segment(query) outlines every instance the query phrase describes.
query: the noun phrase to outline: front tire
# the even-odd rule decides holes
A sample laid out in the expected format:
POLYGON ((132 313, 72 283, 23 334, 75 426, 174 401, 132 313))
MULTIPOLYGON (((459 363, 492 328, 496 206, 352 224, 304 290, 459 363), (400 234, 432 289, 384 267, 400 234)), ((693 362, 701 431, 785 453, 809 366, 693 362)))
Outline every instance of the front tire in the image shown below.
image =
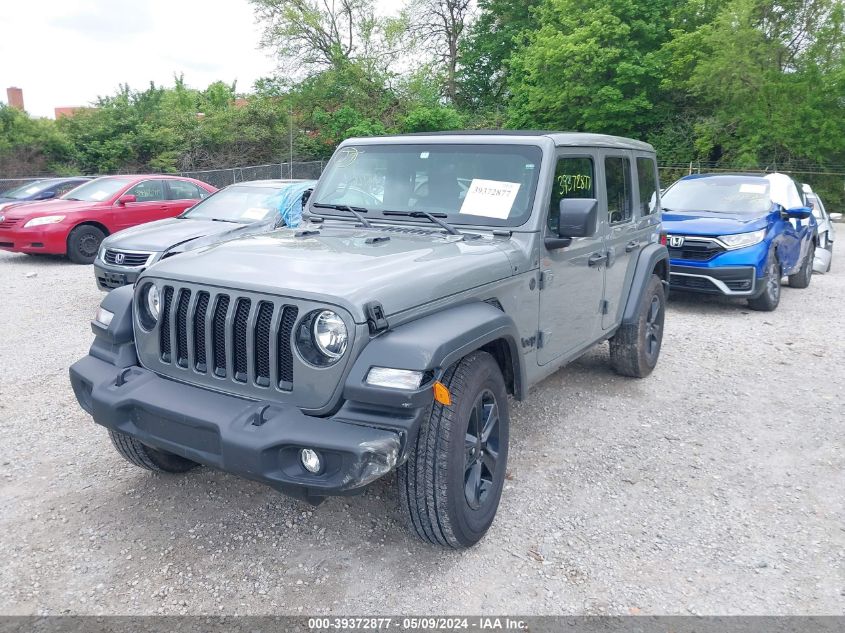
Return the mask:
POLYGON ((812 268, 815 250, 815 244, 811 244, 804 261, 798 272, 788 277, 789 286, 793 288, 804 289, 809 286, 812 278, 812 268))
POLYGON ((761 294, 748 300, 748 304, 751 309, 758 311, 772 311, 776 309, 779 303, 781 292, 781 286, 782 270, 779 262, 773 249, 769 253, 766 263, 766 273, 763 278, 764 288, 761 294))
POLYGON ((197 463, 177 455, 156 449, 143 444, 136 439, 122 432, 109 430, 109 434, 113 445, 116 450, 125 460, 138 467, 158 473, 184 473, 196 467, 197 463))
POLYGON ((105 233, 100 229, 95 226, 89 225, 81 225, 74 228, 69 234, 67 244, 67 255, 72 262, 79 264, 89 264, 93 263, 97 255, 100 245, 105 237, 105 233))
POLYGON ((611 364, 614 370, 621 375, 641 378, 650 374, 656 365, 661 349, 665 314, 665 294, 663 282, 658 276, 653 274, 640 303, 637 320, 633 323, 621 325, 609 342, 611 364))
POLYGON ((506 387, 499 366, 490 354, 478 351, 464 358, 446 372, 442 381, 452 395, 449 407, 434 401, 429 416, 422 424, 407 461, 398 471, 397 478, 401 508, 410 530, 420 538, 431 543, 458 549, 472 546, 483 537, 493 522, 500 500, 506 470, 509 432, 509 416, 506 387))

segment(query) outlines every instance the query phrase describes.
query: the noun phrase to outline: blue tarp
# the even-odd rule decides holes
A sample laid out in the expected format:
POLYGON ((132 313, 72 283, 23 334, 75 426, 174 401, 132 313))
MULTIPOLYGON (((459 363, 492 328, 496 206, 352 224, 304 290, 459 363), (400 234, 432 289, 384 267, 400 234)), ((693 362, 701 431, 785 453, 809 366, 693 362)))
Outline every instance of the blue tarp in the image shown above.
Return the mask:
POLYGON ((305 191, 314 187, 317 181, 304 181, 297 183, 292 183, 282 189, 274 196, 270 200, 271 208, 277 209, 277 213, 283 220, 286 226, 297 228, 301 222, 302 216, 302 197, 305 191))

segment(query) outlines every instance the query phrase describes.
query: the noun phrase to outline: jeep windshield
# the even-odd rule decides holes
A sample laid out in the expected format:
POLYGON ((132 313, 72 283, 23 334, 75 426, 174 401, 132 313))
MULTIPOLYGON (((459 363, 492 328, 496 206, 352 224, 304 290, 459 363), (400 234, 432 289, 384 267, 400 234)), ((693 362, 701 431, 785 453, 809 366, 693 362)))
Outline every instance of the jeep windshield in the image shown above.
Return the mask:
POLYGON ((662 206, 665 211, 682 211, 720 213, 744 215, 758 215, 768 213, 772 208, 773 204, 770 194, 770 183, 764 178, 722 175, 682 179, 673 184, 662 196, 662 206))
POLYGON ((462 144, 364 144, 345 146, 335 153, 320 181, 312 199, 318 216, 349 217, 347 213, 323 205, 347 205, 367 212, 369 221, 379 217, 392 220, 400 219, 404 213, 424 212, 436 215, 450 224, 512 226, 522 225, 530 215, 536 190, 542 155, 539 147, 528 145, 462 144))

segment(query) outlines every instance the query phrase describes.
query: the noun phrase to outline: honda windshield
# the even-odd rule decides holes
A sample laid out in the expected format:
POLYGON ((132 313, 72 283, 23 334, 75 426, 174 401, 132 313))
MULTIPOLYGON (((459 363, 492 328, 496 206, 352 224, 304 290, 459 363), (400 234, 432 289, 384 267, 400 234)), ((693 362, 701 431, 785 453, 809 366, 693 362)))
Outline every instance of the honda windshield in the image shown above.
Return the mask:
MULTIPOLYGON (((530 145, 461 144, 367 144, 346 146, 336 152, 321 179, 313 199, 314 212, 323 215, 348 216, 341 211, 329 209, 333 205, 346 205, 367 211, 369 220, 382 216, 383 212, 424 212, 437 215, 451 224, 518 226, 529 218, 535 194, 542 155, 539 147, 530 145)), ((402 216, 384 214, 392 220, 402 216)))
POLYGON ((721 175, 683 179, 676 182, 663 194, 661 202, 665 211, 685 211, 723 213, 746 215, 756 215, 769 212, 773 205, 771 197, 769 181, 762 177, 752 177, 721 175))
POLYGON ((182 217, 184 218, 214 220, 238 223, 250 223, 276 217, 278 204, 273 199, 279 197, 280 188, 262 186, 258 187, 233 185, 207 198, 190 209, 182 217))

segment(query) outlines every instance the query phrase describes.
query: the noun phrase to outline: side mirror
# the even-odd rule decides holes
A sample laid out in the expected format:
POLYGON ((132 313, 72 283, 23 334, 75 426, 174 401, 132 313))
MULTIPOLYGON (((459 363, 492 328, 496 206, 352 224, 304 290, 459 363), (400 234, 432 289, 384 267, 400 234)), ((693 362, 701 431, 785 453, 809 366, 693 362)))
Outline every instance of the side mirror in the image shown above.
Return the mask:
POLYGON ((549 237, 545 239, 545 247, 550 250, 562 248, 570 245, 574 237, 588 237, 595 233, 597 226, 597 216, 598 204, 596 199, 561 199, 558 214, 558 228, 556 237, 549 237))
POLYGON ((834 221, 841 221, 843 217, 843 214, 838 212, 834 212, 836 213, 831 213, 829 214, 829 218, 834 221))
POLYGON ((812 209, 809 207, 796 207, 785 211, 787 217, 797 219, 805 219, 809 218, 812 214, 812 209))
POLYGON ((129 203, 133 203, 137 201, 137 197, 131 194, 127 194, 118 198, 117 203, 118 205, 123 206, 129 203))

